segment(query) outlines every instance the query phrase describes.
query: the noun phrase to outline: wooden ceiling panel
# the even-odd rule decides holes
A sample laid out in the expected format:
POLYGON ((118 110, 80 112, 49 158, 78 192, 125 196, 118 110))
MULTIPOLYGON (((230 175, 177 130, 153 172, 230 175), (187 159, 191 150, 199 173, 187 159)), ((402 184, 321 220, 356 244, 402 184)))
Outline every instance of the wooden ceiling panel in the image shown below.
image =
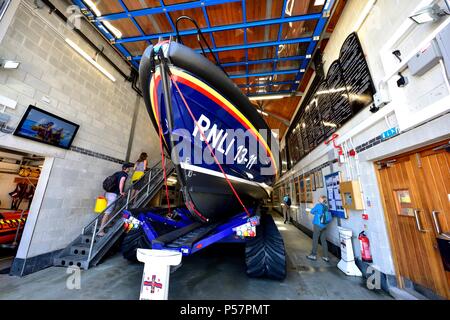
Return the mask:
POLYGON ((278 37, 279 25, 280 24, 277 24, 273 25, 262 26, 247 28, 247 39, 248 43, 264 42, 271 41, 276 41, 278 37))
POLYGON ((247 79, 245 78, 236 78, 231 80, 237 85, 245 85, 247 83, 247 79))
POLYGON ((281 17, 282 10, 283 6, 283 0, 262 1, 260 0, 246 0, 246 7, 247 21, 255 21, 267 19, 277 18, 281 17))
POLYGON ((213 33, 214 39, 217 47, 220 47, 236 45, 240 45, 244 44, 244 33, 243 29, 235 29, 233 30, 227 30, 213 33))
POLYGON ((301 55, 306 55, 306 52, 309 45, 309 43, 300 43, 298 44, 291 44, 283 45, 279 46, 278 53, 279 53, 279 57, 285 57, 301 55))
POLYGON ((347 0, 340 0, 338 2, 333 15, 330 19, 329 22, 327 29, 328 34, 333 32, 342 13, 347 2, 347 0))
MULTIPOLYGON (((142 0, 138 1, 134 0, 122 0, 129 11, 137 10, 147 8, 161 7, 160 2, 159 0, 142 0)), ((104 1, 107 2, 109 1, 104 1)))
POLYGON ((290 81, 294 81, 295 79, 295 74, 277 74, 273 76, 273 82, 290 81))
POLYGON ((115 20, 110 21, 110 24, 121 32, 123 37, 131 37, 140 36, 141 34, 132 21, 129 19, 123 18, 125 19, 121 19, 115 20))
POLYGON ((154 34, 164 33, 172 31, 172 28, 165 14, 155 14, 144 16, 140 16, 135 18, 137 22, 143 30, 145 34, 149 35, 154 34))
POLYGON ((300 67, 300 61, 298 60, 283 60, 285 61, 281 61, 277 62, 277 69, 280 70, 288 70, 299 69, 300 67))
POLYGON ((124 43, 123 45, 128 51, 132 56, 142 55, 143 51, 149 46, 148 42, 144 41, 139 41, 137 42, 132 42, 124 43))
POLYGON ((258 63, 260 64, 255 64, 249 65, 249 73, 255 73, 268 72, 272 71, 273 67, 273 63, 258 63))
POLYGON ((239 62, 245 61, 245 50, 230 50, 228 51, 223 51, 218 53, 219 59, 222 64, 224 63, 239 62))
MULTIPOLYGON (((181 36, 181 39, 184 45, 194 50, 198 49, 202 49, 198 41, 197 36, 198 35, 184 35, 186 36, 181 36)), ((212 48, 212 43, 211 39, 210 34, 203 34, 210 48, 212 48)), ((200 38, 201 44, 206 52, 208 49, 201 36, 200 38)))
POLYGON ((306 37, 311 37, 313 34, 318 21, 319 20, 309 20, 307 21, 302 21, 286 23, 282 25, 282 39, 290 39, 306 37))
MULTIPOLYGON (((192 0, 163 0, 164 4, 166 5, 170 5, 183 3, 192 2, 192 0)), ((131 1, 135 1, 137 0, 133 0, 131 1)))
POLYGON ((265 100, 263 106, 264 110, 277 115, 282 118, 290 120, 301 98, 302 97, 289 97, 285 98, 272 100, 265 100))
POLYGON ((226 25, 230 24, 243 23, 243 18, 242 7, 241 2, 235 2, 229 3, 205 7, 212 27, 226 25))
MULTIPOLYGON (((200 28, 204 28, 208 26, 207 25, 203 12, 201 8, 192 8, 194 9, 189 9, 174 11, 170 12, 169 14, 172 19, 173 23, 175 24, 177 19, 181 16, 185 15, 190 17, 196 21, 200 28)), ((179 22, 178 25, 179 30, 185 30, 194 29, 195 25, 190 21, 185 19, 179 22)))
POLYGON ((224 69, 228 74, 229 75, 240 74, 244 74, 246 71, 246 66, 244 65, 242 66, 237 66, 225 67, 224 69))
POLYGON ((308 14, 319 13, 321 12, 324 6, 323 4, 321 5, 314 5, 315 1, 316 0, 304 0, 298 1, 298 0, 292 2, 292 6, 288 6, 286 9, 290 14, 290 16, 296 16, 308 14))
POLYGON ((118 1, 114 1, 94 1, 95 4, 97 8, 101 13, 103 15, 111 14, 116 13, 122 12, 124 11, 122 7, 118 1))
POLYGON ((268 47, 264 47, 248 49, 248 53, 249 59, 250 60, 270 59, 275 57, 275 48, 274 46, 270 46, 268 47))

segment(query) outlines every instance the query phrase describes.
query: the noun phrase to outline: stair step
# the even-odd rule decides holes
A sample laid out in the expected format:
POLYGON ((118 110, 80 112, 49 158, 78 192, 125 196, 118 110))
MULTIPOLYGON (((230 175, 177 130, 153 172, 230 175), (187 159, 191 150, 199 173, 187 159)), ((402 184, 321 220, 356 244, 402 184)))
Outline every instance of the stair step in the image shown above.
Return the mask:
POLYGON ((70 250, 70 254, 73 255, 78 255, 87 256, 89 252, 90 247, 89 244, 78 244, 80 245, 75 245, 71 246, 70 250))
POLYGON ((58 257, 54 259, 54 265, 57 266, 62 266, 66 267, 75 266, 85 269, 87 269, 88 266, 87 257, 80 255, 68 255, 66 256, 58 257))

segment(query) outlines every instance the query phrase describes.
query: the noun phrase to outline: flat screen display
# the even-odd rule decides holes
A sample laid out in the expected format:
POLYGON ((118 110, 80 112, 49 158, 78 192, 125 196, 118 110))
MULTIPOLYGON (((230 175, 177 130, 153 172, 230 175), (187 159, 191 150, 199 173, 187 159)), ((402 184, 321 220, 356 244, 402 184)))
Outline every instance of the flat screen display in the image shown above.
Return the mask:
POLYGON ((53 114, 38 108, 32 105, 30 105, 24 115, 19 124, 14 132, 14 135, 47 144, 66 149, 69 149, 79 128, 79 125, 64 119, 53 114))

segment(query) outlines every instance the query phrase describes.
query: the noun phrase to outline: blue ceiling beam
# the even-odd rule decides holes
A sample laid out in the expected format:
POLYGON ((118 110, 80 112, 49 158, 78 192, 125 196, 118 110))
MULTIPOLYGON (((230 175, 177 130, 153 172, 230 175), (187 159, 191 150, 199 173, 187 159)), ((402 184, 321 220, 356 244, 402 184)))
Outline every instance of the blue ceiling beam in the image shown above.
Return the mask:
POLYGON ((254 76, 259 77, 276 75, 289 74, 296 74, 298 73, 298 69, 295 69, 291 70, 285 70, 270 72, 254 73, 246 74, 240 74, 230 75, 229 78, 234 79, 239 78, 252 77, 254 76))
MULTIPOLYGON (((281 18, 284 19, 286 10, 287 0, 283 0, 283 4, 281 18)), ((282 36, 282 34, 283 24, 281 24, 280 23, 277 37, 277 41, 280 41, 282 36)), ((278 59, 279 51, 279 47, 278 45, 275 49, 275 59, 278 59)), ((276 60, 273 62, 272 71, 275 71, 276 69, 277 64, 276 60)), ((272 89, 271 87, 270 85, 270 89, 272 89)))
MULTIPOLYGON (((310 37, 306 37, 302 38, 288 39, 285 40, 254 43, 243 45, 237 45, 231 46, 219 47, 215 49, 212 49, 212 52, 219 52, 236 50, 240 50, 256 48, 270 46, 278 46, 284 44, 291 44, 304 43, 313 41, 314 40, 310 37)), ((134 55, 133 60, 140 60, 142 56, 135 56, 134 55)), ((198 49, 194 51, 198 52, 196 53, 202 53, 200 49, 198 49)))
MULTIPOLYGON (((313 54, 316 48, 316 46, 320 39, 320 37, 324 30, 326 26, 328 19, 331 14, 331 11, 336 0, 327 0, 322 11, 321 16, 317 24, 312 37, 314 41, 309 44, 306 54, 307 56, 312 57, 313 54)), ((295 78, 296 82, 292 85, 291 90, 296 91, 298 87, 297 81, 300 81, 307 69, 310 63, 310 58, 303 60, 300 68, 298 73, 295 78)))
POLYGON ((293 93, 289 90, 285 90, 281 91, 275 91, 262 93, 250 94, 249 93, 248 97, 259 96, 273 95, 284 94, 291 94, 293 93))
MULTIPOLYGON (((243 23, 247 23, 246 14, 247 16, 246 9, 246 0, 242 0, 243 16, 243 23)), ((248 76, 249 73, 249 62, 248 64, 249 59, 248 54, 248 50, 245 50, 245 61, 247 62, 245 65, 246 71, 245 71, 248 76)), ((247 32, 247 28, 244 28, 244 45, 248 44, 247 32)), ((249 83, 248 77, 247 76, 247 86, 249 83)), ((246 91, 247 91, 246 94, 250 93, 249 92, 248 88, 246 91)))
POLYGON ((290 85, 294 82, 292 81, 281 81, 279 82, 261 83, 248 84, 244 85, 240 85, 238 86, 239 88, 254 87, 262 87, 272 85, 290 85))
POLYGON ((299 55, 297 56, 281 57, 277 59, 274 58, 270 59, 266 59, 254 60, 237 62, 223 63, 220 64, 224 67, 228 67, 237 66, 258 64, 267 63, 271 63, 281 61, 304 60, 307 57, 299 55))
POLYGON ((130 11, 128 14, 124 12, 118 13, 108 14, 97 17, 96 20, 101 21, 107 20, 111 21, 113 20, 126 19, 132 17, 136 17, 155 14, 166 13, 176 11, 200 8, 208 6, 217 5, 228 3, 238 2, 242 0, 204 0, 202 1, 195 1, 165 6, 151 8, 147 8, 136 10, 130 11))
MULTIPOLYGON (((317 13, 319 14, 312 14, 292 17, 271 19, 265 20, 234 24, 204 28, 200 30, 205 33, 224 31, 228 30, 241 29, 253 27, 270 25, 275 24, 280 24, 292 22, 311 20, 316 20, 321 18, 323 14, 317 13)), ((171 36, 175 36, 175 32, 170 32, 168 33, 164 33, 151 35, 131 37, 119 39, 118 38, 117 43, 133 42, 147 40, 153 40, 162 37, 166 38, 171 36)), ((187 35, 193 35, 197 34, 197 29, 191 29, 189 30, 180 31, 180 36, 187 35)))

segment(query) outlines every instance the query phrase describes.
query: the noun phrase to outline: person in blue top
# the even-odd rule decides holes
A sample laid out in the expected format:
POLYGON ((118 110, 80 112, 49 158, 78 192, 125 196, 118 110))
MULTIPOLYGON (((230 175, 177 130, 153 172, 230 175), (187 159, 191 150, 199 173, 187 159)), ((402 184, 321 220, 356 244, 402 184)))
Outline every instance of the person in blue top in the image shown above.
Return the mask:
POLYGON ((313 244, 311 253, 306 257, 311 260, 317 260, 317 250, 319 238, 320 238, 321 243, 323 251, 323 255, 322 259, 327 262, 329 262, 327 242, 326 239, 326 232, 328 224, 331 220, 331 216, 329 212, 328 207, 326 204, 327 197, 323 195, 319 197, 319 202, 312 208, 310 213, 314 215, 313 222, 313 244))

